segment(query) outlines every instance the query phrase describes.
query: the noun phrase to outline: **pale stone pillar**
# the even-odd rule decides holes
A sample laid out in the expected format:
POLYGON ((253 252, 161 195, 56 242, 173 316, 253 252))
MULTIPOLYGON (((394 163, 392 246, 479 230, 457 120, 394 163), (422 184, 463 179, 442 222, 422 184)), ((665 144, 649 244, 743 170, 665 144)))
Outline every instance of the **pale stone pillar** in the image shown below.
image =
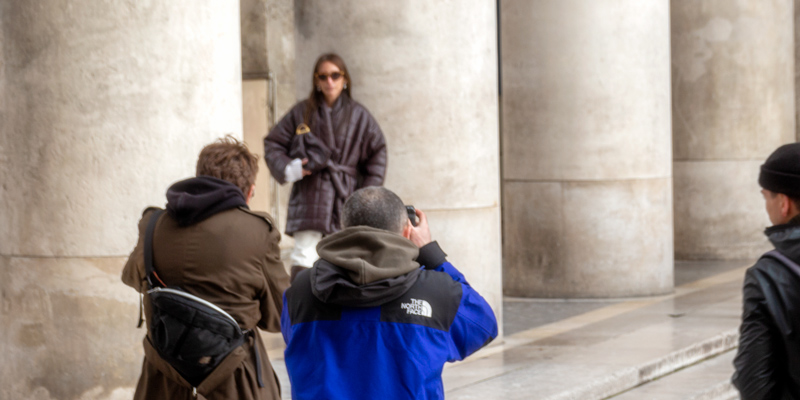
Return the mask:
POLYGON ((670 133, 669 1, 624 0, 547 0, 537 1, 511 0, 501 2, 502 106, 504 253, 504 290, 507 295, 535 297, 612 297, 662 294, 673 290, 673 247, 670 133))
POLYGON ((762 231, 769 223, 757 181, 759 167, 770 153, 781 144, 795 141, 794 64, 794 17, 792 0, 768 1, 749 0, 745 1, 708 0, 702 2, 676 1, 671 4, 672 25, 675 227, 676 257, 680 259, 726 259, 755 258, 770 247, 762 231))
POLYGON ((0 3, 0 105, 0 172, 2 180, 0 195, 0 345, 4 363, 0 363, 0 399, 130 398, 141 367, 143 330, 136 330, 139 296, 120 282, 121 266, 137 240, 137 223, 146 205, 164 206, 166 189, 171 182, 194 175, 195 160, 201 147, 226 133, 242 136, 241 81, 238 1, 187 0, 159 2, 40 1, 5 1, 0 3))
MULTIPOLYGON (((263 157, 263 141, 268 132, 272 122, 280 119, 296 102, 295 89, 294 0, 241 0, 242 39, 243 103, 244 138, 251 151, 259 155, 259 174, 257 178, 255 195, 250 204, 251 209, 270 212, 278 223, 282 232, 285 230, 287 213, 291 184, 280 186, 271 177, 263 157)), ((294 242, 292 236, 284 235, 281 242, 281 247, 286 262, 294 242)))
POLYGON ((800 142, 800 126, 797 122, 800 117, 800 62, 798 62, 798 55, 800 55, 800 0, 794 0, 794 45, 795 57, 794 61, 795 81, 795 85, 794 89, 795 95, 795 122, 796 140, 800 142))
POLYGON ((332 51, 343 57, 351 73, 353 97, 366 106, 379 123, 387 139, 389 156, 386 186, 408 203, 428 213, 434 239, 438 240, 454 264, 489 302, 500 320, 502 309, 499 199, 498 88, 496 17, 495 0, 466 0, 455 3, 420 0, 408 1, 307 0, 297 3, 297 66, 298 98, 306 98, 310 90, 313 63, 320 54, 332 51))

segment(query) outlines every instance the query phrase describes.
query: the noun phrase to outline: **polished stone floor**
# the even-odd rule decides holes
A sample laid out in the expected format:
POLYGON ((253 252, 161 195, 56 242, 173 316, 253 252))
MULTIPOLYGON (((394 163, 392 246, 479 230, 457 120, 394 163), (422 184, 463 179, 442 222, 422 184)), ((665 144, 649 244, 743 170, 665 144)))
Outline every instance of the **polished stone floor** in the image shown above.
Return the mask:
MULTIPOLYGON (((675 272, 676 290, 670 295, 643 298, 600 300, 570 300, 506 298, 504 302, 504 337, 461 363, 447 364, 443 376, 447 399, 658 399, 687 398, 724 399, 735 398, 735 393, 728 382, 732 369, 730 362, 738 336, 737 332, 741 307, 741 283, 745 270, 753 261, 728 261, 724 262, 677 262, 675 272)), ((284 388, 284 398, 289 398, 289 385, 282 359, 283 342, 279 335, 265 335, 265 344, 284 388)))
POLYGON ((728 400, 738 398, 738 394, 735 389, 731 387, 729 380, 733 371, 732 363, 736 350, 730 350, 722 354, 685 368, 643 385, 639 386, 615 396, 610 399, 617 400, 667 400, 710 399, 728 400))

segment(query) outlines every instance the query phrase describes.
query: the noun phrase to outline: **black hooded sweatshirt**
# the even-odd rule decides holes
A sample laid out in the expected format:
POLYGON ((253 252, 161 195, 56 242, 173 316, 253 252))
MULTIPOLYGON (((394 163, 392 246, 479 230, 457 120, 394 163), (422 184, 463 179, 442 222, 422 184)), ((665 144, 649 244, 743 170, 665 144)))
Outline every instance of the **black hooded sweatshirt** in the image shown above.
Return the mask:
POLYGON ((208 176, 199 176, 174 183, 167 191, 167 205, 166 209, 170 216, 177 221, 178 225, 184 227, 200 222, 220 212, 233 208, 242 207, 249 210, 241 189, 228 181, 208 176))

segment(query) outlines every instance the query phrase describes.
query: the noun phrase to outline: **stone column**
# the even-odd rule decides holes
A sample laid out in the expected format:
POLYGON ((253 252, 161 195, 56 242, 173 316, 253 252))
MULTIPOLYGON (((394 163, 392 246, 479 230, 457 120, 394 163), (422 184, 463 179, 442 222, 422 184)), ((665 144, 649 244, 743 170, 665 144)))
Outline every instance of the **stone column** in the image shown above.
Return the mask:
POLYGON ((504 288, 506 295, 532 297, 610 297, 652 295, 670 292, 673 286, 673 244, 670 134, 669 1, 624 0, 549 0, 535 1, 511 0, 501 2, 503 190, 504 288))
POLYGON ((791 0, 769 1, 746 0, 742 1, 709 0, 704 2, 676 1, 671 3, 672 27, 675 224, 676 257, 680 259, 727 259, 754 258, 770 248, 762 231, 769 223, 757 181, 759 167, 770 153, 781 144, 795 141, 794 43, 793 4, 791 0))
POLYGON ((0 364, 0 399, 130 398, 141 367, 143 330, 136 330, 140 297, 119 281, 122 265, 137 241, 137 223, 146 205, 165 205, 164 193, 170 183, 193 175, 197 155, 202 146, 227 133, 242 137, 239 1, 186 0, 163 2, 41 1, 0 1, 0 114, 0 301, 0 347, 4 362, 0 364))
POLYGON ((310 91, 313 63, 320 54, 333 51, 343 56, 351 73, 353 97, 368 108, 380 125, 387 139, 389 158, 386 186, 408 203, 428 213, 434 239, 438 240, 454 264, 489 302, 500 320, 502 307, 500 251, 497 36, 495 0, 466 0, 455 3, 418 0, 403 2, 388 0, 366 2, 355 0, 305 0, 296 2, 298 98, 305 98, 310 91))
POLYGON ((795 98, 795 122, 796 140, 800 142, 800 126, 797 122, 800 117, 800 62, 798 62, 798 57, 800 54, 800 0, 794 0, 794 52, 795 56, 794 60, 795 88, 794 86, 795 98))
MULTIPOLYGON (((251 151, 259 155, 259 173, 257 178, 255 195, 250 204, 251 209, 269 212, 276 218, 281 230, 285 230, 289 196, 291 184, 281 186, 271 177, 263 157, 263 141, 273 121, 277 122, 296 102, 295 87, 294 4, 293 0, 241 0, 242 39, 243 105, 244 138, 251 151)), ((293 245, 293 237, 284 234, 281 241, 282 253, 289 253, 293 245)))

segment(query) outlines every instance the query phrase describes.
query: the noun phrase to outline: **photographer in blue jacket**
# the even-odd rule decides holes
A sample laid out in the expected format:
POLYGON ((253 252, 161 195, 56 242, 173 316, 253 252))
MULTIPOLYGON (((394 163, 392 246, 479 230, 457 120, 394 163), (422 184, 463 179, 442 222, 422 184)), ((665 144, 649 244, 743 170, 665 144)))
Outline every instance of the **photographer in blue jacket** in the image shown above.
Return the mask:
POLYGON ((281 323, 283 336, 286 343, 285 360, 291 382, 293 399, 444 399, 444 392, 441 375, 445 363, 464 359, 494 339, 498 333, 495 315, 483 297, 474 290, 459 271, 446 260, 446 255, 431 237, 426 216, 422 211, 415 210, 420 223, 413 225, 400 198, 384 187, 368 187, 357 191, 345 202, 342 215, 343 230, 325 237, 317 247, 320 258, 311 269, 301 272, 285 294, 281 323))

